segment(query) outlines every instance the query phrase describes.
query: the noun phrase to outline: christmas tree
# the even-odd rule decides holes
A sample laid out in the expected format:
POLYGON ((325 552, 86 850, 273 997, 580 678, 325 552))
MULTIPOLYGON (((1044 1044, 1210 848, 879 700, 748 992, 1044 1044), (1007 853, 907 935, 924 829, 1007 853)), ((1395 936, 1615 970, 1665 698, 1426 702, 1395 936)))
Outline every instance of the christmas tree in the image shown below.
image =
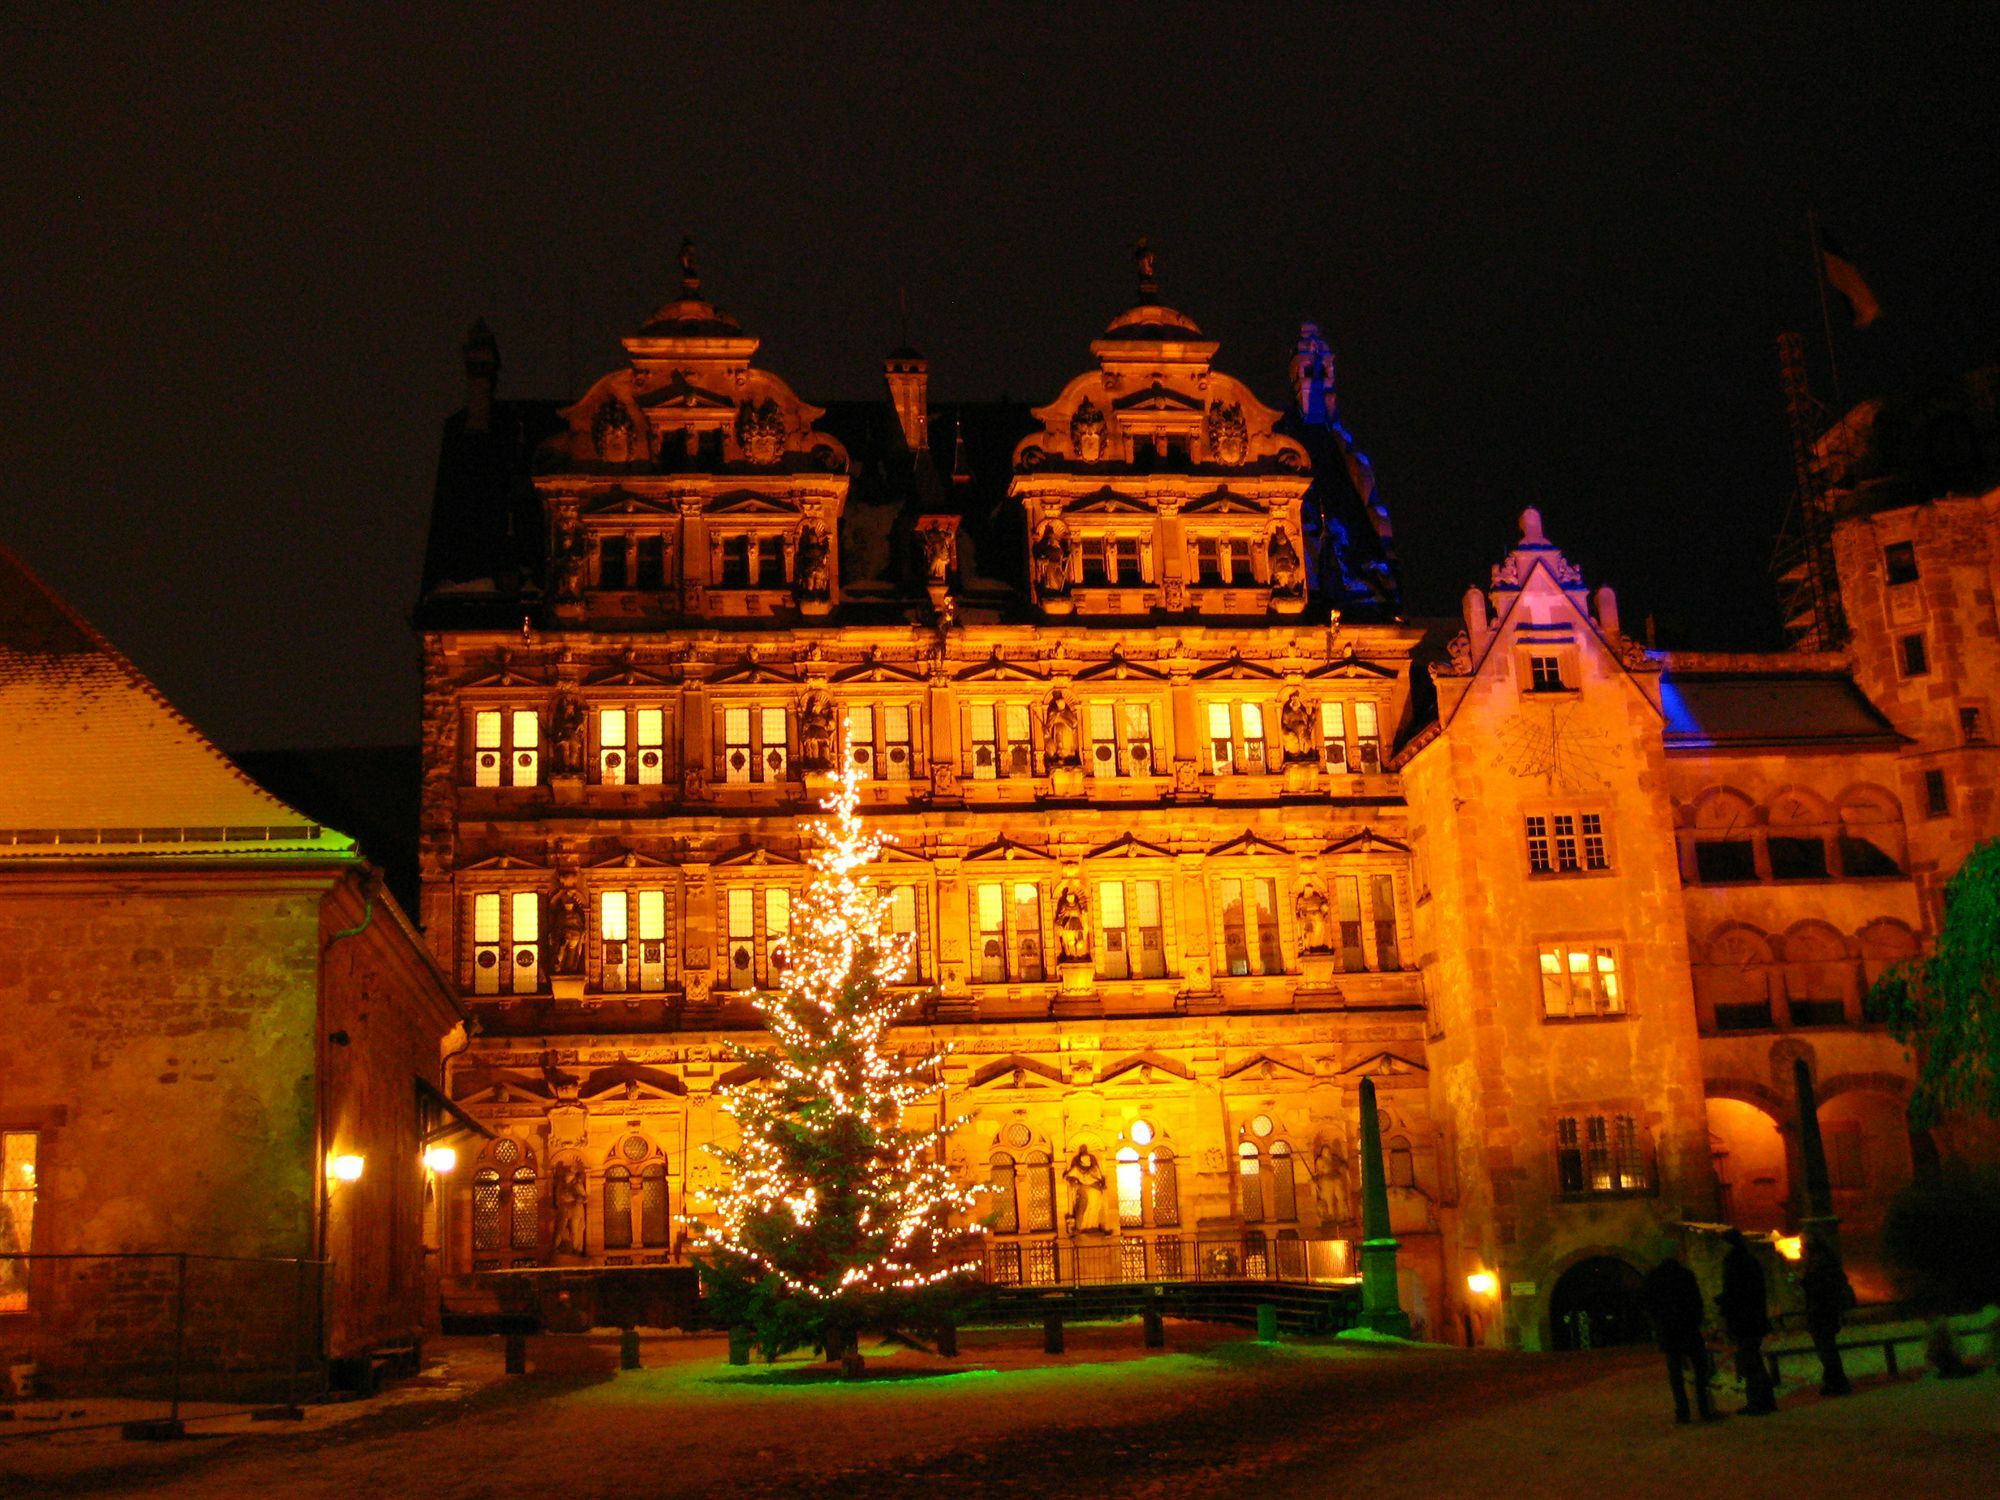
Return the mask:
POLYGON ((731 1044, 732 1053, 752 1066, 747 1081, 722 1091, 722 1103, 740 1129, 737 1147, 714 1149, 730 1175, 715 1224, 704 1230, 699 1258, 711 1308, 732 1326, 746 1326, 766 1359, 812 1344, 858 1371, 855 1336, 861 1328, 906 1325, 939 1316, 979 1261, 953 1249, 953 1218, 970 1212, 977 1190, 958 1186, 943 1160, 943 1143, 962 1118, 906 1129, 905 1110, 937 1094, 940 1050, 905 1059, 889 1044, 889 1032, 908 1001, 890 986, 911 967, 913 936, 886 933, 886 899, 861 879, 884 845, 858 818, 859 782, 842 738, 840 788, 823 804, 832 816, 807 824, 811 874, 792 911, 789 951, 774 988, 755 997, 770 1039, 763 1045, 731 1044))

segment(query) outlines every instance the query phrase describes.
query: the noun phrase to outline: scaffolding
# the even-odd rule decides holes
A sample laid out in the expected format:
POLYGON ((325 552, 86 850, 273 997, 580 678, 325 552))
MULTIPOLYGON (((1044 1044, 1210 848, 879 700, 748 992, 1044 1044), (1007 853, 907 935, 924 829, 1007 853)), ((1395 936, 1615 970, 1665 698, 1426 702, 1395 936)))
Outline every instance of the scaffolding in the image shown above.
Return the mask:
POLYGON ((1788 331, 1779 334, 1778 349, 1794 463, 1794 493, 1774 549, 1773 566, 1785 632, 1793 649, 1805 651, 1837 650, 1845 643, 1848 634, 1833 547, 1833 503, 1824 468, 1814 450, 1826 416, 1807 384, 1802 340, 1798 332, 1788 331))

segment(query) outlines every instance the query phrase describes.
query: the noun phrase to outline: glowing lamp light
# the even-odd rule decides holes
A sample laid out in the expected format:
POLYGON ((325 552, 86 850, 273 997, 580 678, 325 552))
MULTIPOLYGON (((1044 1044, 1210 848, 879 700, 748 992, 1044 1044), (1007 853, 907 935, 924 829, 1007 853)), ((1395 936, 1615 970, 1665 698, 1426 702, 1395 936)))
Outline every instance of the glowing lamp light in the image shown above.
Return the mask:
POLYGON ((1466 1281, 1468 1290, 1477 1297, 1491 1297, 1497 1295, 1498 1285, 1497 1275, 1489 1271, 1479 1271, 1468 1274, 1466 1281))
POLYGON ((1803 1250, 1803 1237, 1799 1235, 1773 1236, 1772 1243, 1778 1254, 1787 1261, 1796 1262, 1802 1258, 1803 1250))
POLYGON ((335 1179, 342 1182, 351 1183, 357 1181, 362 1177, 365 1164, 364 1156, 356 1154, 336 1154, 329 1159, 329 1173, 335 1179))
POLYGON ((440 1175, 452 1172, 457 1164, 457 1152, 453 1147, 440 1145, 431 1147, 426 1150, 423 1158, 425 1166, 431 1171, 440 1175))

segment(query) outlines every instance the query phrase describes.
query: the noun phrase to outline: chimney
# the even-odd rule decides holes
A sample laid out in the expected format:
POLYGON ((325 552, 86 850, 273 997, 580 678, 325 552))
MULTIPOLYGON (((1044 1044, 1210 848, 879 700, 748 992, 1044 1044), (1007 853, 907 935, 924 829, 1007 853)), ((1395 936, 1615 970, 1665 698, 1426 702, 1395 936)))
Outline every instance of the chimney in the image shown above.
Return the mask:
POLYGON ((928 446, 928 362, 917 350, 905 345, 893 351, 885 360, 884 371, 890 399, 901 427, 906 445, 913 454, 924 452, 928 446))
POLYGON ((462 346, 467 389, 466 400, 466 427, 467 431, 484 432, 490 430, 494 395, 501 363, 496 338, 481 318, 474 323, 462 346))

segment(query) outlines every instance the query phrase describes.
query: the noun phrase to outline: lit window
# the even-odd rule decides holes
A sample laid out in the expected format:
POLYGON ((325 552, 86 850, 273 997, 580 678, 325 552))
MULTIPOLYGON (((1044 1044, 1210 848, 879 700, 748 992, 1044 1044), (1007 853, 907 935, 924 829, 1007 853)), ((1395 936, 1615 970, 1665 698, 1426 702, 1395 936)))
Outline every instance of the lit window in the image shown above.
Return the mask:
POLYGON ((883 909, 884 929, 891 940, 900 944, 907 957, 907 965, 894 977, 903 982, 915 982, 922 979, 924 972, 918 914, 918 891, 913 885, 897 885, 887 891, 883 909))
POLYGON ((1254 702, 1209 703, 1207 711, 1212 770, 1216 774, 1263 774, 1269 769, 1263 704, 1254 702))
POLYGON ((1283 972, 1283 962, 1277 918, 1276 880, 1268 877, 1245 879, 1226 877, 1219 881, 1226 967, 1230 975, 1268 974, 1283 972))
POLYGON ((912 717, 908 705, 892 704, 884 708, 882 718, 882 736, 876 759, 877 775, 890 780, 907 780, 911 777, 913 762, 912 717))
POLYGON ((26 1131, 0 1132, 0 1313, 26 1311, 29 1302, 31 1261, 7 1258, 34 1253, 34 1225, 38 1194, 38 1134, 26 1131))
POLYGON ((978 884, 974 888, 975 972, 978 982, 1041 982, 1045 975, 1038 886, 1031 882, 978 884))
POLYGON ((786 966, 786 947, 790 934, 790 891, 780 886, 732 886, 723 891, 726 932, 728 943, 726 968, 728 988, 739 992, 776 986, 786 966))
POLYGON ((1025 777, 1032 775, 1032 751, 1029 710, 1025 704, 1008 703, 1004 704, 974 704, 969 709, 972 777, 976 780, 1025 777))
POLYGON ((635 784, 661 785, 664 771, 664 711, 657 708, 642 708, 635 711, 604 709, 598 714, 600 781, 607 785, 635 784))
POLYGON ((1119 1149, 1116 1156, 1115 1170, 1120 1228, 1139 1228, 1144 1226, 1144 1166, 1137 1148, 1126 1146, 1119 1149))
POLYGON ((606 1170, 603 1188, 603 1221, 602 1244, 608 1250, 629 1248, 633 1242, 631 1173, 624 1165, 613 1165, 606 1170))
POLYGON ((505 894, 497 892, 479 892, 472 897, 473 987, 474 994, 534 993, 540 989, 539 919, 541 898, 538 893, 525 891, 505 894))
POLYGON ((1333 881, 1340 967, 1343 972, 1362 973, 1366 968, 1363 947, 1363 930, 1359 876, 1336 876, 1333 881))
POLYGON ((541 1244, 538 1181, 533 1150, 510 1138, 502 1137, 490 1142, 472 1184, 472 1245, 475 1269, 533 1266, 541 1244))
POLYGON ((1363 774, 1372 774, 1380 769, 1381 747, 1377 704, 1369 701, 1360 701, 1353 704, 1358 768, 1363 774))
POLYGON ((599 935, 601 947, 601 988, 608 992, 628 991, 658 992, 666 987, 666 891, 655 888, 631 892, 620 890, 599 892, 599 935), (636 933, 631 927, 636 913, 636 933))
POLYGON ((1156 880, 1108 881, 1099 884, 1099 912, 1103 938, 1098 970, 1101 978, 1112 979, 1163 977, 1166 973, 1160 903, 1160 884, 1156 880))
POLYGON ((730 707, 723 710, 723 746, 721 772, 724 782, 735 784, 780 782, 785 779, 788 763, 788 711, 783 708, 730 707))
POLYGON ((1567 1196, 1645 1191, 1651 1188, 1651 1172, 1635 1116, 1629 1114, 1562 1116, 1557 1121, 1557 1174, 1559 1191, 1567 1196))
POLYGON ((1538 952, 1545 1016, 1555 1018, 1622 1015, 1624 1007, 1616 955, 1609 946, 1582 944, 1559 944, 1542 946, 1538 952))
POLYGON ((484 787, 537 785, 539 769, 539 719, 534 710, 481 710, 474 714, 474 785, 484 787))
POLYGON ((1088 707, 1087 720, 1088 741, 1087 762, 1091 775, 1102 778, 1148 775, 1153 772, 1152 720, 1150 707, 1144 704, 1092 702, 1088 707))
POLYGON ((1373 916, 1378 970, 1394 973, 1401 969, 1396 917, 1393 876, 1386 874, 1371 875, 1373 903, 1373 916))
POLYGON ((1339 701, 1323 700, 1320 705, 1320 725, 1322 752, 1326 768, 1331 772, 1346 772, 1348 763, 1348 751, 1345 722, 1345 705, 1339 701))

